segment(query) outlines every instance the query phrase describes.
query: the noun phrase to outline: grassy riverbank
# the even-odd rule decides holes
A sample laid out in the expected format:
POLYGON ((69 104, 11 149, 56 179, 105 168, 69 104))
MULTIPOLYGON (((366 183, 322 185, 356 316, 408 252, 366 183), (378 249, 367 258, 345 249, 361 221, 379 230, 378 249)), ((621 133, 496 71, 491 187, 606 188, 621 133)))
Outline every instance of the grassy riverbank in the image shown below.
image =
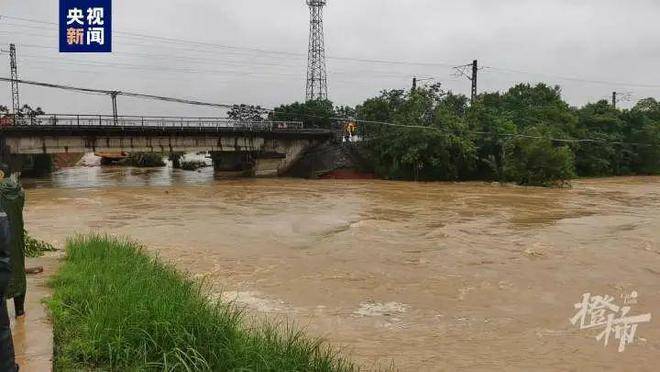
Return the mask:
POLYGON ((304 370, 335 371, 350 370, 354 367, 320 341, 309 339, 299 332, 284 328, 267 325, 248 327, 240 313, 230 306, 211 302, 207 300, 200 285, 166 264, 145 254, 139 244, 121 239, 90 235, 68 240, 65 260, 60 271, 53 280, 54 294, 49 306, 53 314, 55 345, 55 368, 61 370, 182 370, 203 370, 300 371, 304 370))

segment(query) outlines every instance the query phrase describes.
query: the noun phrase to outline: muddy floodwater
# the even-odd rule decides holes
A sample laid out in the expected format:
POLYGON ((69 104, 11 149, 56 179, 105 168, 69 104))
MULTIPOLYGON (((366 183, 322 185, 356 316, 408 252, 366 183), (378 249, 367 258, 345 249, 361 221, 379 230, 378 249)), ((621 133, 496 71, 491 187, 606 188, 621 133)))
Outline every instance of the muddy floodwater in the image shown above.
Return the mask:
POLYGON ((59 171, 46 179, 25 181, 27 192, 26 226, 33 235, 60 244, 72 233, 95 231, 126 235, 141 241, 163 258, 175 262, 179 268, 210 279, 217 291, 255 315, 293 321, 312 335, 324 337, 368 370, 389 367, 409 371, 434 370, 657 370, 660 360, 660 177, 612 178, 574 181, 572 189, 541 189, 478 183, 415 183, 376 181, 317 181, 290 179, 219 180, 211 171, 191 172, 121 168, 80 167, 59 171), (630 306, 629 315, 652 314, 651 322, 638 324, 634 341, 618 352, 619 341, 612 332, 607 346, 596 338, 605 327, 583 329, 570 323, 585 293, 613 296, 611 304, 630 306), (635 291, 638 297, 625 299, 635 291))

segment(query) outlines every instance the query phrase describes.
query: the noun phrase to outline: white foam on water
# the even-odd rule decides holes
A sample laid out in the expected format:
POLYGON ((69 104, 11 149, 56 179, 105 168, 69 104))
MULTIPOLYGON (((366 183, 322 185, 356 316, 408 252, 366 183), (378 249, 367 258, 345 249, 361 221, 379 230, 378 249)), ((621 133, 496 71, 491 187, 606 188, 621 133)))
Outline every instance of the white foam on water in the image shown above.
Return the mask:
POLYGON ((363 302, 358 309, 354 311, 354 314, 362 316, 376 317, 377 316, 389 316, 395 314, 401 314, 406 312, 409 307, 409 305, 404 304, 396 302, 379 303, 373 302, 363 302))

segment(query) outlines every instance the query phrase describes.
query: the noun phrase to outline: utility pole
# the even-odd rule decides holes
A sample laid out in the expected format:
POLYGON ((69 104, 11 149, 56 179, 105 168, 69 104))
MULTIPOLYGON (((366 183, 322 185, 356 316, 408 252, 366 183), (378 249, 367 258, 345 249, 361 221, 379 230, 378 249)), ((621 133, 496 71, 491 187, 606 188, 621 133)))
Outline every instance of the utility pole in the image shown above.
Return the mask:
POLYGON ((413 77, 412 84, 412 91, 410 92, 415 92, 417 88, 419 83, 421 82, 435 80, 435 78, 423 78, 413 77))
POLYGON ((471 81, 471 104, 475 104, 478 94, 478 73, 479 69, 478 64, 478 60, 473 60, 472 64, 468 64, 454 67, 456 71, 455 76, 463 76, 471 81))
POLYGON ((612 94, 612 99, 611 104, 614 109, 617 109, 620 102, 628 102, 631 100, 634 93, 633 92, 619 91, 613 91, 612 94))
POLYGON ((16 51, 15 44, 12 43, 9 50, 10 56, 11 83, 12 95, 12 100, 13 114, 16 115, 19 113, 20 109, 19 90, 18 81, 19 79, 17 69, 16 51))
POLYGON ((117 103, 117 99, 116 101, 117 95, 121 92, 115 91, 114 91, 110 94, 112 99, 113 119, 113 124, 116 125, 118 124, 118 116, 117 103))
POLYGON ((326 0, 305 0, 310 10, 310 19, 309 42, 308 56, 307 77, 306 100, 323 100, 328 98, 326 60, 324 41, 323 14, 323 9, 326 4, 326 0))
POLYGON ((471 91, 471 102, 473 105, 477 98, 478 91, 477 91, 478 69, 478 61, 474 59, 472 66, 472 76, 471 80, 472 84, 471 91))

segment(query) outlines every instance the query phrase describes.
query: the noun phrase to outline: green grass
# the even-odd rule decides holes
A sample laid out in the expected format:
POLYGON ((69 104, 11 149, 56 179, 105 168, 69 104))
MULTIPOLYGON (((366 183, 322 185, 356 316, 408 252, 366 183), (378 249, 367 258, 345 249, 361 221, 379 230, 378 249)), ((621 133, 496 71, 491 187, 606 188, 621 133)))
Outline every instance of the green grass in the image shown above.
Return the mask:
POLYGON ((290 327, 265 324, 253 325, 243 320, 243 315, 232 306, 207 300, 202 285, 145 253, 139 244, 121 239, 96 235, 71 238, 66 245, 66 258, 59 272, 52 281, 54 293, 49 305, 53 315, 55 344, 55 370, 101 370, 124 371, 142 370, 175 371, 339 371, 356 370, 354 366, 318 339, 311 339, 290 327))

